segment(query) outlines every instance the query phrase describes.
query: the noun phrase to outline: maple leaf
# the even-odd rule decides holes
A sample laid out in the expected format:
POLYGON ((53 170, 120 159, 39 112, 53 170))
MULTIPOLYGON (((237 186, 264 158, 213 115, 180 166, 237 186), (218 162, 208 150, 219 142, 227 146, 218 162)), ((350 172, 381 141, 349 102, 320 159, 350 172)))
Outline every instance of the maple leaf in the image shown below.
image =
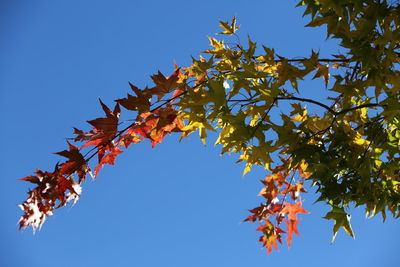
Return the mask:
POLYGON ((286 188, 283 190, 281 192, 282 195, 286 195, 286 194, 290 193, 291 196, 293 200, 295 200, 299 197, 300 193, 301 192, 305 193, 308 191, 306 191, 301 183, 298 183, 295 185, 288 184, 286 188))
MULTIPOLYGON (((52 182, 54 175, 54 173, 48 172, 44 172, 38 169, 35 171, 36 175, 32 176, 26 176, 28 177, 20 178, 19 180, 32 182, 40 186, 45 184, 46 183, 54 183, 52 182)), ((56 165, 56 169, 57 171, 57 167, 56 165)))
POLYGON ((107 164, 114 165, 116 157, 121 153, 123 152, 123 151, 116 147, 112 146, 106 146, 106 147, 98 151, 98 165, 95 167, 94 172, 94 177, 97 177, 98 174, 103 165, 107 164))
POLYGON ((272 213, 280 212, 282 208, 282 204, 278 203, 273 203, 269 204, 269 211, 272 213))
POLYGON ((235 15, 232 19, 231 23, 222 21, 220 21, 220 27, 225 31, 223 31, 217 34, 222 34, 231 35, 235 33, 236 31, 240 26, 236 26, 236 18, 235 15))
POLYGON ((122 135, 116 143, 119 143, 127 148, 133 143, 138 143, 143 140, 143 138, 137 134, 137 133, 133 127, 131 127, 122 135))
POLYGON ((75 172, 77 172, 79 179, 79 183, 86 178, 86 174, 90 172, 90 168, 87 163, 85 159, 77 147, 68 142, 67 142, 69 146, 69 150, 65 150, 60 152, 55 153, 55 154, 68 158, 68 161, 60 165, 60 171, 62 175, 67 174, 65 175, 69 175, 75 172))
POLYGON ((260 221, 265 220, 269 217, 268 216, 272 215, 280 211, 282 207, 283 206, 279 203, 273 203, 269 204, 261 204, 260 206, 253 209, 249 210, 253 214, 247 217, 244 221, 250 221, 254 222, 258 220, 260 221))
POLYGON ((325 65, 318 64, 317 67, 318 70, 317 71, 313 78, 314 79, 319 77, 323 77, 326 88, 328 86, 329 78, 329 64, 325 65))
MULTIPOLYGON (((89 146, 96 146, 96 147, 102 144, 106 144, 108 142, 104 142, 103 138, 98 138, 98 137, 103 135, 101 133, 94 135, 94 140, 91 140, 85 143, 81 148, 82 149, 89 146)), ((97 132, 96 128, 95 130, 94 128, 95 132, 97 132)))
POLYGON ((20 218, 18 222, 19 226, 19 229, 25 229, 29 226, 33 226, 32 227, 34 233, 37 229, 41 227, 41 226, 49 215, 52 215, 52 210, 45 207, 43 204, 42 198, 40 194, 37 189, 28 192, 28 196, 27 200, 23 203, 18 205, 24 212, 24 213, 20 218))
POLYGON ((332 210, 326 214, 323 218, 326 219, 330 220, 331 219, 335 221, 334 224, 333 232, 334 232, 331 242, 332 243, 334 242, 338 231, 341 227, 345 230, 345 232, 355 239, 355 235, 353 231, 351 226, 350 221, 351 216, 345 212, 343 206, 342 208, 336 207, 332 207, 332 210))
POLYGON ((74 128, 74 132, 78 136, 73 140, 77 141, 81 141, 88 140, 80 149, 93 145, 94 146, 105 145, 114 139, 116 134, 118 130, 118 122, 121 111, 118 102, 115 106, 113 112, 99 99, 101 105, 107 117, 103 118, 98 118, 93 120, 87 121, 90 124, 95 128, 91 131, 86 133, 78 129, 74 128))
POLYGON ((131 131, 141 135, 142 136, 146 138, 150 139, 152 147, 153 147, 158 143, 160 143, 166 134, 162 129, 157 129, 156 127, 159 120, 159 118, 156 113, 147 112, 140 115, 141 120, 143 121, 141 123, 137 123, 135 127, 131 127, 133 128, 131 131))
POLYGON ((283 174, 280 170, 279 172, 269 175, 264 179, 263 183, 270 183, 272 181, 276 181, 278 183, 278 187, 281 187, 283 184, 287 184, 287 181, 285 179, 286 174, 283 174))
POLYGON ((279 187, 280 188, 281 188, 283 184, 287 184, 287 183, 284 176, 281 171, 267 176, 264 180, 260 181, 266 186, 260 191, 259 195, 265 197, 267 200, 267 204, 273 203, 274 198, 275 200, 280 193, 279 187))
POLYGON ((176 110, 171 106, 167 106, 166 108, 156 110, 156 111, 153 113, 158 115, 158 119, 156 127, 157 130, 161 129, 167 132, 173 132, 171 131, 177 132, 181 132, 181 128, 183 128, 183 121, 178 118, 178 114, 176 110))
POLYGON ((153 130, 150 135, 151 137, 151 145, 153 149, 157 144, 161 143, 165 136, 166 136, 167 132, 166 132, 162 130, 153 130))
POLYGON ((156 144, 160 143, 167 134, 173 132, 182 132, 182 128, 184 127, 182 119, 179 118, 176 110, 171 106, 166 106, 168 107, 156 109, 153 113, 149 112, 140 114, 142 122, 135 125, 131 131, 139 134, 146 138, 150 139, 153 148, 156 144))
POLYGON ((265 180, 261 182, 266 186, 259 192, 259 194, 257 195, 262 196, 267 199, 267 204, 271 203, 278 195, 279 191, 278 187, 276 186, 274 181, 272 180, 267 181, 265 180))
POLYGON ((141 90, 135 86, 133 84, 129 83, 130 86, 136 95, 137 96, 133 96, 129 94, 127 94, 127 98, 120 99, 114 100, 118 103, 125 108, 125 109, 134 111, 138 111, 139 114, 147 112, 149 112, 150 108, 151 93, 149 89, 141 90))
POLYGON ((288 219, 294 221, 298 220, 297 219, 297 214, 300 213, 309 214, 309 212, 302 207, 301 206, 301 205, 303 201, 300 201, 293 204, 287 203, 285 201, 284 206, 285 207, 281 210, 281 214, 288 213, 288 219))
POLYGON ((104 112, 105 112, 106 116, 105 118, 96 118, 98 119, 88 121, 88 123, 95 127, 99 132, 99 137, 96 138, 98 139, 102 138, 101 139, 104 144, 110 141, 115 135, 117 131, 119 115, 120 115, 120 108, 118 102, 115 106, 114 110, 112 112, 99 98, 99 100, 104 112))
POLYGON ((101 144, 102 142, 101 135, 102 137, 102 132, 94 127, 92 131, 86 132, 76 128, 74 128, 74 134, 76 134, 76 137, 74 138, 69 138, 72 139, 75 141, 88 141, 82 145, 81 149, 82 149, 89 146, 97 146, 101 144))
POLYGON ((302 161, 298 163, 297 168, 297 169, 299 173, 301 178, 306 179, 304 178, 308 178, 312 175, 307 171, 308 164, 303 161, 302 161))
POLYGON ((26 181, 37 184, 40 183, 40 178, 37 176, 29 176, 22 178, 21 178, 17 180, 26 181))
POLYGON ((94 131, 86 132, 85 132, 81 130, 74 127, 74 134, 77 135, 75 138, 69 138, 72 139, 75 141, 82 141, 91 140, 96 133, 92 132, 94 131))
POLYGON ((260 237, 259 242, 262 242, 264 247, 268 248, 267 249, 268 254, 272 251, 273 247, 278 251, 278 247, 277 240, 280 244, 281 242, 281 233, 286 233, 282 229, 273 225, 269 220, 265 220, 265 224, 260 225, 260 226, 255 230, 263 232, 263 236, 260 237))
POLYGON ((260 206, 253 209, 249 210, 253 214, 247 217, 244 221, 250 221, 254 222, 258 220, 266 219, 267 215, 265 214, 268 214, 268 210, 267 205, 261 204, 260 206))
POLYGON ((62 176, 61 176, 58 178, 56 191, 57 191, 58 197, 61 202, 61 204, 64 204, 66 190, 70 190, 71 192, 75 192, 72 186, 72 182, 64 177, 62 176))
POLYGON ((136 123, 136 124, 129 128, 127 132, 128 133, 137 135, 135 134, 137 134, 145 138, 151 138, 150 135, 150 134, 152 127, 150 126, 148 126, 144 123, 136 123))
POLYGON ((152 75, 151 77, 156 86, 150 89, 152 93, 158 96, 158 100, 159 100, 166 94, 170 92, 176 88, 179 84, 178 85, 179 78, 181 74, 180 68, 176 68, 176 69, 172 75, 168 77, 165 77, 159 70, 157 75, 152 75))

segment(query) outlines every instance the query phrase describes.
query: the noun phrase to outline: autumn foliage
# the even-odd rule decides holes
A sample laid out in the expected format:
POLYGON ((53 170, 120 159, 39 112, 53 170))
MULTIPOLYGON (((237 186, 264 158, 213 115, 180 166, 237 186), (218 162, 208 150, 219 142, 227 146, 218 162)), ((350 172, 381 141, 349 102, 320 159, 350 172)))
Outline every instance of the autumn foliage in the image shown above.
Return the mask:
POLYGON ((323 57, 313 50, 308 57, 290 59, 279 55, 274 49, 264 46, 260 47, 249 37, 246 45, 242 44, 236 32, 239 28, 234 17, 230 22, 220 22, 220 35, 236 39, 234 43, 209 37, 211 48, 206 51, 188 67, 176 67, 171 75, 165 76, 161 73, 151 76, 154 86, 141 89, 129 83, 132 93, 121 99, 116 99, 113 109, 99 100, 105 116, 88 121, 92 130, 74 129, 74 137, 69 139, 68 149, 54 154, 64 158, 64 162, 56 164, 53 171, 37 170, 33 175, 20 179, 37 185, 28 194, 27 200, 20 205, 24 213, 19 221, 20 228, 32 227, 35 232, 57 208, 77 201, 82 191, 81 186, 89 174, 95 180, 104 165, 114 165, 117 157, 133 144, 148 140, 153 148, 169 134, 178 133, 184 138, 196 130, 202 142, 206 143, 208 130, 219 133, 216 143, 222 146, 222 153, 239 153, 238 162, 245 162, 244 174, 250 171, 253 165, 263 166, 268 175, 261 180, 262 188, 259 195, 263 200, 259 206, 252 209, 245 221, 258 223, 259 240, 269 253, 286 237, 287 245, 291 245, 294 234, 299 235, 299 214, 310 213, 302 207, 301 194, 306 193, 304 182, 309 181, 318 195, 318 199, 332 208, 323 218, 334 221, 332 242, 341 227, 354 238, 348 211, 350 203, 364 206, 368 217, 380 213, 385 219, 388 210, 395 218, 400 217, 400 70, 400 5, 369 0, 359 1, 319 1, 307 0, 299 3, 311 17, 310 27, 327 26, 327 36, 339 39, 346 53, 323 57), (321 92, 326 93, 324 101, 303 97, 301 89, 302 79, 321 79, 321 92), (127 112, 130 122, 120 121, 120 112, 127 112), (90 160, 95 158, 93 166, 89 165, 90 160), (277 110, 283 112, 272 115, 277 110))
MULTIPOLYGON (((81 185, 88 174, 95 180, 104 164, 114 165, 117 156, 124 151, 132 144, 145 140, 149 140, 152 147, 161 142, 167 134, 174 132, 181 133, 183 137, 187 136, 189 127, 184 127, 184 122, 173 105, 174 101, 186 93, 189 89, 182 81, 187 78, 187 74, 177 67, 175 71, 171 76, 167 77, 160 73, 151 77, 156 85, 151 88, 140 89, 130 83, 129 84, 135 95, 128 94, 126 98, 115 100, 116 104, 112 110, 100 100, 105 116, 87 122, 94 128, 87 132, 74 128, 74 142, 81 142, 80 148, 68 142, 69 149, 54 154, 67 158, 65 162, 56 164, 54 172, 44 172, 38 169, 35 176, 30 176, 20 179, 34 183, 38 186, 29 192, 28 199, 20 206, 25 212, 19 222, 21 228, 32 226, 34 231, 42 225, 47 217, 53 214, 54 209, 64 206, 71 201, 76 202, 82 190, 81 185), (118 129, 121 106, 127 110, 137 112, 134 122, 122 129, 118 129), (97 155, 97 164, 92 171, 88 164, 89 160, 97 155), (81 151, 88 147, 92 148, 83 155, 81 151), (151 99, 156 99, 155 104, 151 104, 151 99), (166 95, 171 97, 167 100, 163 100, 166 95)), ((301 207, 300 192, 306 192, 302 184, 307 177, 306 166, 303 162, 298 164, 296 168, 292 170, 293 174, 289 182, 289 173, 285 165, 290 164, 290 158, 283 165, 277 167, 273 174, 267 176, 262 182, 264 186, 259 195, 265 198, 266 202, 249 211, 253 214, 244 220, 262 223, 256 230, 262 232, 260 240, 270 253, 273 245, 277 250, 277 241, 281 243, 281 234, 287 233, 287 242, 290 247, 293 232, 300 235, 296 226, 299 221, 297 217, 297 213, 309 213, 301 207), (294 204, 285 202, 280 204, 278 198, 280 196, 290 196, 294 204), (292 185, 294 172, 299 172, 301 179, 296 184, 292 185), (284 221, 287 225, 286 232, 278 226, 284 221), (269 216, 275 217, 275 224, 270 221, 269 216)), ((205 76, 201 75, 196 81, 194 88, 199 87, 205 80, 205 76)))
POLYGON ((62 163, 57 163, 53 172, 44 172, 38 169, 35 176, 30 176, 20 179, 34 183, 38 186, 28 193, 28 199, 20 206, 25 212, 19 222, 21 229, 31 225, 34 231, 40 227, 48 216, 53 214, 54 209, 64 206, 72 200, 77 201, 81 192, 81 184, 89 174, 93 179, 97 177, 102 167, 106 164, 114 165, 117 156, 131 145, 146 139, 150 140, 153 147, 162 141, 165 136, 172 132, 180 132, 183 127, 183 122, 178 116, 177 112, 171 104, 172 100, 163 105, 153 108, 149 101, 154 95, 160 99, 166 94, 175 91, 175 97, 183 92, 178 86, 177 82, 181 73, 178 68, 168 79, 160 73, 151 77, 157 86, 141 90, 131 84, 130 85, 136 96, 128 94, 127 98, 115 100, 116 104, 113 111, 100 100, 105 117, 95 119, 87 122, 94 128, 90 131, 86 132, 75 128, 73 141, 82 143, 80 148, 68 142, 69 149, 54 154, 66 157, 66 161, 62 163), (133 123, 123 129, 118 129, 120 123, 119 119, 121 111, 120 105, 128 110, 137 111, 137 116, 133 123), (92 171, 88 164, 89 160, 97 155, 97 164, 92 171), (92 148, 83 156, 81 151, 88 147, 92 148))

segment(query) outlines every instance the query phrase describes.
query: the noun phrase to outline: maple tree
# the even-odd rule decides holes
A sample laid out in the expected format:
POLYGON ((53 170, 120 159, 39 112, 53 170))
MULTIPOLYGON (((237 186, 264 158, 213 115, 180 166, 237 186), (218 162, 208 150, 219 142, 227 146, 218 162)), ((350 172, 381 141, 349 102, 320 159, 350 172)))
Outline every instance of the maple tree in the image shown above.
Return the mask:
POLYGON ((89 173, 95 179, 105 164, 114 164, 117 157, 133 144, 146 140, 154 147, 170 133, 180 133, 183 138, 196 131, 205 145, 208 131, 216 132, 218 136, 216 143, 222 145, 222 153, 240 153, 238 162, 245 162, 244 174, 250 171, 253 165, 263 166, 269 174, 261 181, 263 186, 259 194, 264 201, 244 220, 261 224, 256 230, 262 234, 259 240, 269 253, 282 242, 282 235, 286 234, 287 245, 291 245, 293 233, 298 235, 299 214, 309 213, 302 206, 301 193, 306 193, 303 182, 310 181, 321 201, 332 207, 324 218, 334 222, 332 243, 340 227, 354 237, 348 210, 351 203, 365 206, 368 217, 380 213, 385 220, 387 210, 397 219, 400 215, 400 36, 400 5, 398 1, 354 0, 304 0, 299 3, 311 17, 308 27, 326 26, 328 38, 337 38, 345 52, 326 58, 313 51, 310 56, 292 59, 277 54, 274 49, 264 46, 260 47, 249 37, 246 45, 242 44, 236 32, 239 28, 234 17, 230 22, 220 21, 221 35, 237 39, 235 43, 210 37, 211 48, 186 68, 176 66, 173 73, 166 77, 161 73, 151 76, 155 86, 141 89, 130 83, 133 93, 115 101, 115 106, 112 110, 100 100, 105 116, 87 122, 93 127, 89 132, 74 128, 75 137, 68 142, 68 149, 54 154, 67 158, 65 162, 57 163, 53 171, 36 170, 35 174, 21 179, 36 184, 35 188, 28 192, 28 199, 20 205, 24 212, 19 221, 20 228, 24 229, 30 226, 35 230, 58 208, 77 201, 82 190, 81 185, 89 173), (301 80, 322 78, 321 91, 325 94, 322 100, 303 97, 301 86, 301 80), (127 125, 120 121, 121 107, 131 113, 132 122, 127 125), (89 161, 97 156, 97 163, 94 168, 89 166, 89 161), (271 116, 280 108, 286 111, 277 116, 271 116))

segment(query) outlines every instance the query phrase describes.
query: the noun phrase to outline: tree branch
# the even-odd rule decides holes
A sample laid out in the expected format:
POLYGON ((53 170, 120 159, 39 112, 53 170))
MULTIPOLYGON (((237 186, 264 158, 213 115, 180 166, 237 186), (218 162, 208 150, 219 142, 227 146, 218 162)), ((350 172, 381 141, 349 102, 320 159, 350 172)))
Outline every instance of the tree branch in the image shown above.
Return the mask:
POLYGON ((367 103, 369 104, 364 104, 354 107, 342 110, 338 112, 337 111, 335 115, 339 115, 342 114, 355 110, 366 107, 374 107, 381 106, 380 104, 376 103, 367 103))
POLYGON ((253 137, 258 129, 261 125, 262 123, 268 115, 272 108, 276 102, 276 99, 274 99, 274 100, 271 104, 267 111, 266 111, 264 115, 253 131, 251 135, 251 137, 253 137))
MULTIPOLYGON (((85 162, 89 162, 94 156, 98 154, 100 149, 103 148, 108 145, 130 128, 134 126, 136 123, 136 121, 127 126, 123 129, 119 131, 116 135, 105 144, 100 144, 91 149, 85 156, 86 157, 91 151, 95 150, 92 155, 85 159, 85 162)), ((150 110, 152 113, 161 107, 169 103, 170 103, 176 99, 187 93, 189 91, 183 91, 183 92, 177 95, 176 96, 166 100, 165 102, 155 107, 150 110)), ((206 80, 203 81, 195 85, 193 88, 196 88, 206 82, 206 80)))
POLYGON ((336 115, 337 111, 336 113, 333 109, 326 105, 317 101, 311 99, 295 97, 294 96, 292 97, 277 97, 274 99, 279 100, 296 100, 306 102, 312 103, 320 106, 326 109, 333 114, 336 115))
POLYGON ((320 106, 324 108, 334 115, 335 116, 341 115, 351 111, 367 107, 373 107, 382 106, 378 103, 370 103, 364 104, 350 108, 341 110, 342 111, 337 112, 335 111, 330 107, 320 102, 316 101, 312 99, 302 98, 292 96, 290 97, 277 97, 274 99, 279 100, 295 100, 312 103, 320 106))
MULTIPOLYGON (((317 59, 317 61, 322 62, 350 62, 350 59, 346 58, 345 59, 333 58, 323 58, 321 59, 317 59)), ((308 58, 290 59, 284 58, 280 58, 278 59, 273 59, 270 61, 279 62, 287 61, 290 62, 302 62, 308 60, 308 58)), ((254 56, 251 58, 256 59, 261 56, 254 56)))

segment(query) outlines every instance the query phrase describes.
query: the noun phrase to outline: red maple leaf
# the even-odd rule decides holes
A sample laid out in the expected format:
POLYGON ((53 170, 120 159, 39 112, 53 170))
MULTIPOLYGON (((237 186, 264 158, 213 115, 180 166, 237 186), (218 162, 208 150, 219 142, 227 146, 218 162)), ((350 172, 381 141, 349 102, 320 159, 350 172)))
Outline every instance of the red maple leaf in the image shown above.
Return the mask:
POLYGON ((98 151, 98 165, 95 167, 94 172, 94 176, 95 178, 98 174, 103 165, 107 164, 114 165, 116 157, 121 153, 123 152, 123 151, 116 147, 112 146, 106 146, 106 147, 98 151))
POLYGON ((120 108, 118 102, 112 111, 99 99, 101 105, 106 115, 106 118, 98 118, 87 122, 94 127, 92 131, 87 132, 74 128, 74 132, 77 136, 74 139, 74 141, 88 141, 80 149, 90 146, 94 145, 92 146, 106 145, 114 139, 116 134, 118 130, 118 122, 120 114, 120 108))
POLYGON ((68 142, 69 148, 69 150, 65 150, 60 152, 54 153, 67 158, 68 158, 68 161, 60 165, 60 173, 63 175, 70 175, 75 172, 77 172, 79 179, 79 183, 86 178, 86 174, 89 172, 90 174, 90 168, 87 163, 83 156, 77 147, 73 145, 68 142))
POLYGON ((138 134, 143 137, 147 138, 151 138, 150 135, 150 134, 152 127, 148 126, 144 123, 137 123, 137 124, 133 126, 129 129, 128 128, 127 133, 136 134, 138 134))
POLYGON ((98 135, 93 138, 94 139, 100 139, 102 144, 106 144, 115 137, 118 127, 118 123, 120 112, 120 108, 118 102, 116 105, 113 111, 112 111, 100 100, 99 100, 102 107, 107 117, 103 118, 98 118, 94 120, 88 121, 88 123, 92 125, 98 131, 98 135))
POLYGON ((133 127, 131 127, 122 135, 121 135, 119 139, 116 143, 119 143, 126 148, 127 148, 133 143, 138 143, 143 140, 143 136, 142 138, 137 132, 136 133, 133 127))
POLYGON ((21 178, 17 180, 26 181, 37 184, 40 183, 40 178, 37 176, 29 176, 22 178, 21 178))
POLYGON ((259 221, 266 220, 269 216, 280 212, 282 205, 278 203, 273 203, 269 204, 260 204, 260 206, 255 208, 251 210, 248 210, 253 214, 247 217, 244 221, 250 221, 254 222, 258 220, 259 221))
POLYGON ((153 148, 156 144, 160 143, 167 134, 173 132, 180 132, 184 125, 182 120, 178 116, 177 111, 171 106, 166 106, 168 107, 158 109, 153 112, 142 113, 139 117, 141 121, 131 128, 131 132, 134 132, 146 138, 150 139, 153 148))
POLYGON ((151 76, 152 79, 156 86, 150 89, 153 94, 158 96, 158 100, 159 100, 166 94, 170 92, 176 88, 179 84, 178 83, 180 75, 181 75, 180 68, 176 68, 176 69, 172 75, 168 77, 166 77, 159 71, 158 70, 158 74, 151 76))
POLYGON ((250 221, 255 222, 255 221, 263 219, 265 212, 267 209, 266 205, 262 204, 260 206, 253 209, 249 210, 253 214, 247 217, 244 221, 250 221))
POLYGON ((114 100, 128 110, 137 111, 138 111, 139 114, 147 112, 151 109, 150 108, 151 93, 149 89, 141 90, 135 86, 133 84, 129 83, 130 86, 136 95, 137 96, 133 96, 129 94, 127 94, 127 98, 125 98, 114 100))
MULTIPOLYGON (((44 183, 47 183, 52 182, 53 176, 54 178, 54 173, 48 172, 44 172, 38 169, 34 172, 37 174, 33 176, 29 176, 22 178, 19 179, 19 180, 32 182, 33 183, 40 185, 44 183)), ((56 168, 57 170, 57 165, 56 168)))
POLYGON ((75 141, 82 141, 91 140, 95 134, 93 131, 87 132, 85 132, 81 130, 74 127, 74 134, 77 135, 75 138, 69 138, 72 139, 75 141))
POLYGON ((58 195, 59 200, 61 201, 61 204, 64 204, 66 190, 70 190, 72 192, 76 193, 73 188, 72 186, 72 182, 64 177, 62 176, 61 176, 58 178, 56 190, 58 195))

